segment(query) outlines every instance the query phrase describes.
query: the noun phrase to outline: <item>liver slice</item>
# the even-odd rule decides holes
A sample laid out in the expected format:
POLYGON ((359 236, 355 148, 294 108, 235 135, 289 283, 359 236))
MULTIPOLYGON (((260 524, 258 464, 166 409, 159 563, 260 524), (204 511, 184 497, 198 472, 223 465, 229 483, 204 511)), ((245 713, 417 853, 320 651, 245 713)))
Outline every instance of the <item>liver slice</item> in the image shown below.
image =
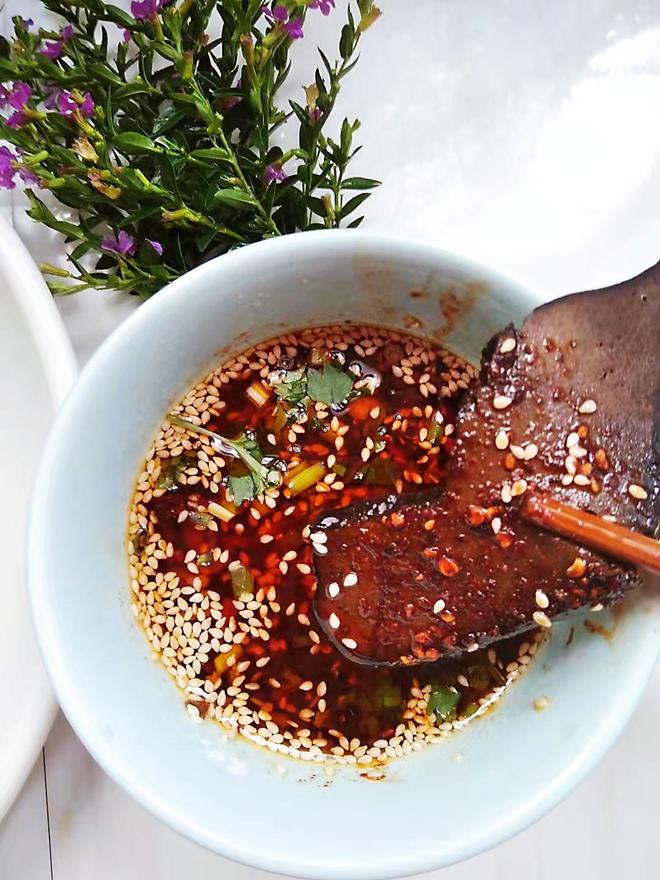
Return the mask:
POLYGON ((636 570, 527 524, 519 516, 521 480, 571 504, 604 515, 647 534, 656 534, 660 503, 658 439, 660 382, 660 263, 635 279, 603 290, 571 295, 540 307, 527 318, 519 332, 509 327, 492 339, 484 351, 481 384, 467 392, 457 418, 454 463, 443 489, 416 496, 393 496, 369 505, 357 505, 326 516, 314 527, 327 530, 327 553, 315 558, 318 583, 315 608, 319 622, 340 649, 359 662, 395 664, 430 661, 483 647, 584 606, 612 603, 639 583, 636 570), (495 436, 504 431, 509 439, 507 450, 496 449, 495 436), (629 492, 629 485, 642 487, 648 497, 639 499, 629 492), (358 584, 344 587, 344 578, 355 573, 358 584), (576 455, 569 455, 568 438, 576 455))

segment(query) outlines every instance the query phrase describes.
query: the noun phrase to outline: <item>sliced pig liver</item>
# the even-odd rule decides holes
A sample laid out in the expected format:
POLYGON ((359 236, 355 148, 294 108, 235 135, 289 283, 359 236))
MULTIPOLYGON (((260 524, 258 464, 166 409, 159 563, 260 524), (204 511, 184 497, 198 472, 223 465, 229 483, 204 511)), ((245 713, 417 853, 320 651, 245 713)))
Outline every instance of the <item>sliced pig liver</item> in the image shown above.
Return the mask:
POLYGON ((518 331, 507 327, 484 350, 481 384, 467 393, 457 417, 454 465, 443 488, 425 496, 392 496, 375 504, 350 507, 324 517, 316 526, 327 530, 327 553, 315 559, 318 582, 315 609, 321 624, 340 649, 358 661, 393 664, 425 662, 480 648, 583 606, 609 605, 639 583, 636 570, 530 525, 519 517, 520 495, 503 502, 502 486, 522 488, 521 480, 575 506, 610 516, 627 526, 653 536, 658 528, 660 497, 658 443, 658 410, 660 390, 660 264, 632 280, 606 289, 567 296, 536 309, 518 331), (568 463, 567 437, 588 430, 568 463), (512 455, 511 446, 533 451, 532 444, 539 450, 534 457, 523 461, 512 455), (510 438, 507 450, 496 449, 495 436, 504 430, 510 438), (575 465, 583 485, 565 484, 575 465), (636 498, 629 490, 630 485, 641 487, 648 497, 636 498), (579 413, 585 401, 595 401, 595 412, 579 413), (344 587, 344 579, 355 572, 358 584, 344 587))

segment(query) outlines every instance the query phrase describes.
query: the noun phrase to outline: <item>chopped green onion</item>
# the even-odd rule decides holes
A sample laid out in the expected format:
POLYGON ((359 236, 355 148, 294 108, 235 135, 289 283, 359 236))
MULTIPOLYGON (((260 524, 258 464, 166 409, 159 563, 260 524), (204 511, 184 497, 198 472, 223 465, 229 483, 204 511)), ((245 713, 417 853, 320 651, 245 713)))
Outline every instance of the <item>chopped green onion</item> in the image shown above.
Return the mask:
POLYGON ((472 702, 467 705, 461 714, 460 718, 468 718, 475 714, 479 710, 479 706, 476 702, 472 702))
POLYGON ((246 396, 259 408, 265 406, 268 401, 271 394, 270 389, 266 387, 264 383, 259 381, 253 381, 248 387, 246 391, 246 396))
POLYGON ((232 569, 230 573, 232 588, 235 598, 239 599, 249 594, 253 594, 253 580, 251 572, 244 565, 239 565, 232 569))
POLYGON ((443 435, 444 431, 442 426, 436 422, 434 422, 429 430, 427 441, 433 445, 436 445, 443 435))
POLYGON ((435 715, 436 721, 443 722, 454 716, 456 708, 460 698, 460 694, 446 686, 437 686, 432 691, 429 697, 427 708, 427 713, 435 715))
POLYGON ((189 516, 190 521, 199 529, 208 528, 213 521, 212 517, 207 513, 196 511, 192 511, 189 516))
POLYGON ((222 505, 216 502, 210 502, 207 507, 209 513, 224 522, 228 522, 236 515, 236 509, 227 501, 224 502, 226 503, 222 505))
POLYGON ((242 655, 243 650, 240 644, 234 644, 231 651, 225 653, 221 653, 216 656, 214 660, 214 667, 218 675, 222 675, 228 667, 228 662, 230 657, 237 659, 242 655))
POLYGON ((288 474, 285 478, 285 485, 290 490, 292 497, 316 484, 318 482, 323 479, 326 473, 326 466, 320 462, 310 465, 301 470, 296 469, 294 475, 288 474))
POLYGON ((386 681, 376 690, 376 696, 379 700, 383 709, 392 709, 401 707, 403 700, 402 692, 400 687, 392 682, 386 681))
POLYGON ((485 690, 491 685, 491 680, 489 672, 487 668, 483 666, 470 666, 467 671, 467 676, 471 687, 480 690, 485 690))

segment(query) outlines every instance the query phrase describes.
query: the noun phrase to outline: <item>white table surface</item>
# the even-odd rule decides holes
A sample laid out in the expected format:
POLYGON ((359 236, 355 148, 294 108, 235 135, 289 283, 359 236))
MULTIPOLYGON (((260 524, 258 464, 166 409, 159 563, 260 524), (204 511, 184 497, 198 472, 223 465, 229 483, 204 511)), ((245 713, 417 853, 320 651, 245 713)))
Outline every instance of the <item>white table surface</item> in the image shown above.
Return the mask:
MULTIPOLYGON (((660 259, 660 4, 650 0, 380 0, 385 16, 366 38, 360 66, 349 79, 338 110, 361 116, 365 148, 356 169, 386 182, 367 206, 369 226, 417 236, 494 261, 550 295, 621 280, 660 259)), ((24 789, 0 829, 0 879, 5 880, 142 880, 146 877, 239 880, 266 880, 268 875, 223 860, 186 841, 156 821, 102 773, 60 715, 24 789)), ((644 880, 660 876, 660 837, 657 820, 660 804, 660 675, 658 671, 626 733, 588 781, 551 814, 513 840, 470 861, 427 876, 447 880, 553 879, 612 880, 624 875, 644 880)), ((95 293, 60 300, 59 306, 81 363, 136 304, 131 298, 95 293)), ((37 258, 53 260, 60 247, 55 237, 43 234, 22 216, 21 195, 4 193, 0 203, 37 258)), ((342 17, 339 11, 327 20, 316 14, 299 49, 303 70, 311 66, 314 41, 331 48, 331 32, 342 17)), ((35 0, 10 0, 0 18, 19 13, 40 19, 35 0)), ((295 74, 294 82, 311 81, 308 73, 295 74)))

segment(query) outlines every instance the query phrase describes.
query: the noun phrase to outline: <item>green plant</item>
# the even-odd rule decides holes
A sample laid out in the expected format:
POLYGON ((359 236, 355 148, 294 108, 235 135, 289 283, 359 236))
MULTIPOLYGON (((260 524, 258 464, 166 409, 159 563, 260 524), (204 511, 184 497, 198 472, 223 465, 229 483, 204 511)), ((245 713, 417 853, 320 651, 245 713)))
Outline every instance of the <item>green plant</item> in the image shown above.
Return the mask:
POLYGON ((290 70, 290 48, 302 35, 305 18, 311 8, 328 15, 335 0, 301 0, 264 4, 258 0, 133 0, 130 13, 100 0, 42 0, 45 7, 68 23, 58 32, 34 28, 32 22, 15 17, 13 38, 0 37, 0 137, 14 146, 0 146, 0 187, 14 187, 18 175, 27 183, 31 218, 66 236, 70 269, 43 266, 55 294, 90 288, 124 289, 147 297, 188 269, 233 247, 297 230, 359 225, 361 217, 349 220, 378 181, 347 176, 347 166, 357 151, 352 139, 360 122, 344 119, 336 140, 325 133, 343 79, 355 65, 360 38, 380 13, 371 0, 357 0, 357 10, 350 9, 340 37, 339 60, 332 62, 324 55, 302 102, 291 101, 287 109, 278 105, 278 95, 290 70), (298 128, 297 146, 285 152, 273 143, 273 133, 288 120, 298 128), (44 199, 38 191, 48 191, 53 198, 44 199), (62 207, 74 213, 66 220, 62 207))

